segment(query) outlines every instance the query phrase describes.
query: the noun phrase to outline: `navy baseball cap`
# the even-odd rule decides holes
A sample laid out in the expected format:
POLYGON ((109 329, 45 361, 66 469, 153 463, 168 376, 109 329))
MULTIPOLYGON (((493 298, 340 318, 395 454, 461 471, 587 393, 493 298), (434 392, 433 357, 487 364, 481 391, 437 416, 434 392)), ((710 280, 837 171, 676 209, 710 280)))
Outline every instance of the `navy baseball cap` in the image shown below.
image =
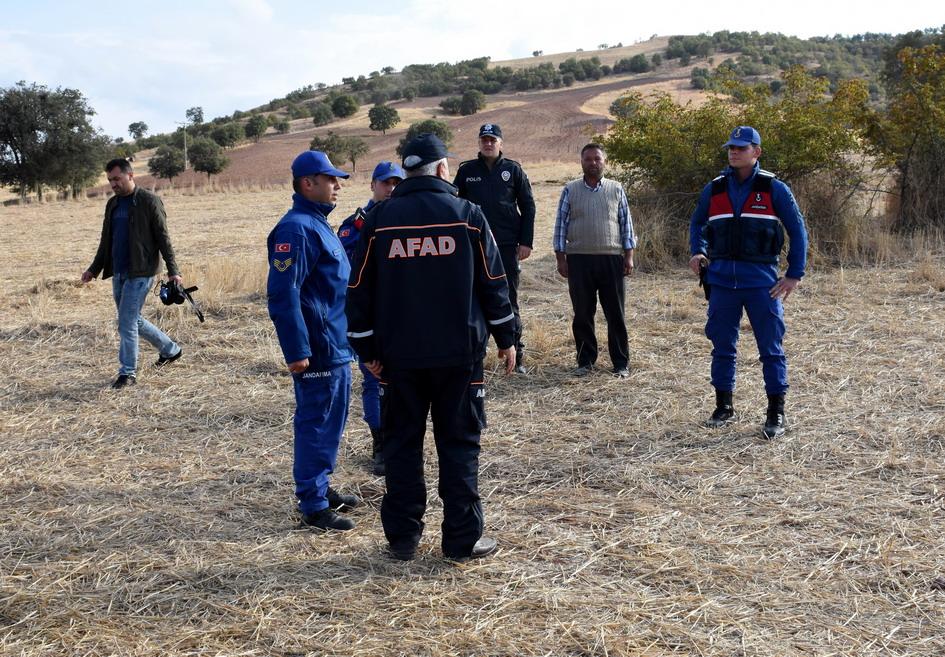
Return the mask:
POLYGON ((402 179, 406 178, 406 175, 402 168, 397 164, 389 161, 381 161, 375 168, 372 175, 372 180, 386 181, 391 178, 398 178, 402 179))
POLYGON ((351 175, 339 169, 332 164, 327 155, 323 152, 315 150, 309 150, 298 155, 293 162, 291 167, 293 178, 298 178, 315 175, 322 174, 334 176, 340 178, 348 179, 351 175))
POLYGON ((449 153, 444 143, 434 133, 424 133, 416 137, 406 144, 403 150, 403 169, 411 171, 425 165, 447 157, 456 157, 451 153, 449 153))
POLYGON ((747 126, 739 126, 732 131, 729 140, 722 147, 727 148, 730 146, 736 146, 741 147, 751 145, 751 144, 760 146, 761 142, 760 134, 753 127, 747 126))
POLYGON ((497 124, 492 123, 488 123, 481 126, 479 132, 479 137, 487 136, 491 136, 498 139, 502 139, 502 134, 501 127, 497 124))

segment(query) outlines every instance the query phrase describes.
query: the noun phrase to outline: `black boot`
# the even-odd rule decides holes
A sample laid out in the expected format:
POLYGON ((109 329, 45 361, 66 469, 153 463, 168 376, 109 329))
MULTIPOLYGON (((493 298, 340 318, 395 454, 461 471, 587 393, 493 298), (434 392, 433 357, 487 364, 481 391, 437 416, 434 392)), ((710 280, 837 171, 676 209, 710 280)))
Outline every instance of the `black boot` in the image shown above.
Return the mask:
POLYGON ((776 395, 768 395, 768 406, 765 423, 763 429, 763 436, 768 439, 776 438, 781 436, 785 433, 786 427, 786 422, 784 410, 785 402, 785 394, 778 394, 776 395))
POLYGON ((373 473, 377 476, 384 476, 386 472, 386 468, 383 456, 383 431, 379 428, 370 427, 372 438, 372 458, 373 462, 372 469, 373 473))
POLYGON ((735 412, 733 406, 733 391, 723 391, 716 389, 716 407, 710 418, 706 421, 706 425, 713 428, 718 428, 734 420, 735 416, 735 412))

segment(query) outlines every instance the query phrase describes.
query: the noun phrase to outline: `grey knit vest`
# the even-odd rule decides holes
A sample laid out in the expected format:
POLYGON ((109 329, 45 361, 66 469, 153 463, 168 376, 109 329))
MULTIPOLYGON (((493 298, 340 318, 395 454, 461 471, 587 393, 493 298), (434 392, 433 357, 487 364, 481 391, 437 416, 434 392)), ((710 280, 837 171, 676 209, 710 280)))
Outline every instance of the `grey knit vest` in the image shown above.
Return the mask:
POLYGON ((581 178, 567 184, 570 213, 566 243, 566 254, 595 254, 622 255, 624 251, 622 244, 618 222, 618 209, 621 198, 621 187, 617 182, 604 178, 600 189, 596 191, 589 189, 581 178))

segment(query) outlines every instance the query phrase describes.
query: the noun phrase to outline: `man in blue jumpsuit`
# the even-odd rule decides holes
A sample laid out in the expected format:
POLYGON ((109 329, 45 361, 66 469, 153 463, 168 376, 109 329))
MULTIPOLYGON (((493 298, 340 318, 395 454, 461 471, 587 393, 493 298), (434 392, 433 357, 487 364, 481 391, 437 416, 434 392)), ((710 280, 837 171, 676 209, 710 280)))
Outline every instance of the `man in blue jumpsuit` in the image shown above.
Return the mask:
POLYGON ((690 225, 691 269, 698 276, 702 269, 710 291, 706 334, 713 344, 711 380, 716 392, 716 408, 706 424, 718 428, 734 419, 733 393, 735 385, 736 351, 742 310, 746 310, 758 347, 769 404, 762 434, 769 439, 781 436, 786 428, 784 406, 788 382, 786 357, 782 345, 785 329, 782 301, 787 299, 804 275, 808 242, 803 219, 790 188, 771 173, 760 168, 761 137, 753 127, 743 126, 734 129, 724 146, 728 153, 729 167, 703 189, 690 225), (787 270, 783 277, 779 276, 779 257, 783 246, 785 229, 790 239, 787 270))
POLYGON ((443 501, 442 550, 447 558, 483 557, 496 549, 496 540, 482 536, 484 523, 478 487, 480 432, 485 427, 483 361, 489 336, 494 337, 507 374, 515 368, 514 315, 498 248, 480 207, 458 197, 450 180, 446 146, 433 134, 423 134, 406 144, 403 154, 407 177, 394 191, 390 199, 377 205, 367 214, 355 257, 347 301, 350 340, 365 366, 381 378, 386 490, 381 509, 382 523, 392 556, 404 560, 413 559, 423 531, 426 494, 423 467, 423 441, 428 415, 432 415, 434 437, 439 463, 439 495, 443 501))
POLYGON ((329 476, 334 469, 340 442, 347 416, 351 381, 350 362, 354 358, 346 337, 345 295, 350 266, 341 244, 327 221, 327 215, 334 209, 341 178, 349 178, 348 174, 334 167, 323 152, 306 150, 292 164, 293 186, 293 205, 268 235, 269 272, 267 285, 268 307, 288 369, 292 373, 296 400, 294 423, 294 477, 302 527, 348 530, 355 526, 351 520, 333 512, 355 506, 360 502, 355 496, 341 494, 329 487, 329 476))
MULTIPOLYGON (((354 256, 366 212, 378 203, 389 198, 395 187, 406 177, 399 164, 388 161, 381 161, 374 169, 371 182, 372 197, 363 208, 359 208, 340 225, 338 235, 350 262, 354 256)), ((382 449, 383 435, 380 418, 379 379, 372 374, 360 361, 359 366, 362 376, 362 403, 364 420, 368 424, 372 438, 372 451, 373 473, 378 476, 383 476, 385 472, 382 449)))

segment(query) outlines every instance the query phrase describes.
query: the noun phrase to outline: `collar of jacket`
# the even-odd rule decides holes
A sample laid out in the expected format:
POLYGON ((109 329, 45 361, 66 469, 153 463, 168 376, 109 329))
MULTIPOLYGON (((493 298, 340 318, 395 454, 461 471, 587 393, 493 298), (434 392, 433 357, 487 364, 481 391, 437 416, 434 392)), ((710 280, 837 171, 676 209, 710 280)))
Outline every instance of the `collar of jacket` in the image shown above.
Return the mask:
MULTIPOLYGON (((501 150, 493 164, 493 169, 498 167, 504 159, 504 155, 501 150)), ((478 152, 477 158, 481 165, 488 170, 488 166, 484 157, 481 152, 478 152)))
POLYGON ((730 166, 726 166, 721 175, 732 178, 738 185, 743 185, 753 180, 760 168, 760 162, 756 161, 749 176, 743 181, 739 181, 735 170, 730 166))
POLYGON ((420 176, 418 177, 410 177, 404 180, 395 187, 392 193, 392 197, 400 197, 412 193, 422 191, 429 191, 450 194, 454 196, 458 194, 458 189, 449 182, 442 179, 436 176, 420 176))
POLYGON ((310 201, 298 193, 294 193, 292 197, 293 201, 293 208, 309 214, 314 214, 326 218, 335 207, 336 205, 310 201))

